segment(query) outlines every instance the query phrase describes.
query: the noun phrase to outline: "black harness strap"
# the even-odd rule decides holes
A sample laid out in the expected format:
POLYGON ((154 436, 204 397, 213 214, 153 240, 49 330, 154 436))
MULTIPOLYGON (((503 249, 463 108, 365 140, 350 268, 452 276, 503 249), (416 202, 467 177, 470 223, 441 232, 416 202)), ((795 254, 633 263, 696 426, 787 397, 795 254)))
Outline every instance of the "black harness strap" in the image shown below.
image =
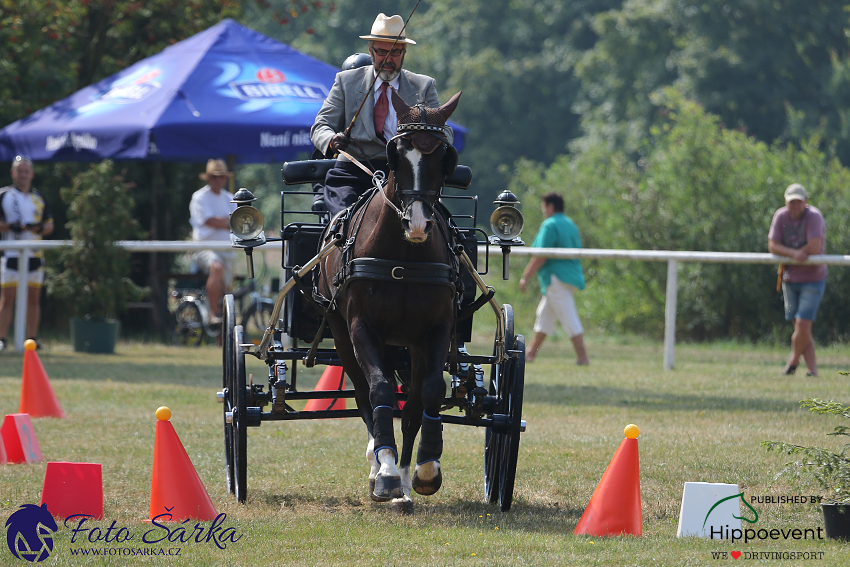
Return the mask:
POLYGON ((355 280, 371 280, 389 282, 426 284, 443 285, 455 290, 456 272, 450 265, 439 263, 403 262, 374 258, 357 258, 350 261, 335 278, 334 283, 342 287, 355 280))

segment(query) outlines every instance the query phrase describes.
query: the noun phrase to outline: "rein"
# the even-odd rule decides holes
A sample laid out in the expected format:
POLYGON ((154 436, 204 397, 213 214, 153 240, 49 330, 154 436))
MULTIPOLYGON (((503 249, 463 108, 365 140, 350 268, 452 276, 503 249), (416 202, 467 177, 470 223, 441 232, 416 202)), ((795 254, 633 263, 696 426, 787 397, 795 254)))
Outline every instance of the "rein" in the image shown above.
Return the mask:
POLYGON ((399 218, 403 218, 404 213, 386 196, 384 189, 386 186, 384 175, 380 169, 373 172, 351 155, 340 149, 339 153, 347 158, 359 168, 372 177, 372 181, 374 186, 382 196, 387 205, 394 209, 399 218))

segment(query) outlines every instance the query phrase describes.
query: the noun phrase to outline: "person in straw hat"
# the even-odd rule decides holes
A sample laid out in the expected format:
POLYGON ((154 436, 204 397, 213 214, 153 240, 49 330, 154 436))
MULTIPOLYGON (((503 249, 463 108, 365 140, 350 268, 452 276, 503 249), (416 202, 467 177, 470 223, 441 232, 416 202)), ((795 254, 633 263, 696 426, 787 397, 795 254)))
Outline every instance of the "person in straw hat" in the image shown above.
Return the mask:
MULTIPOLYGON (((207 181, 206 185, 193 194, 190 204, 190 219, 194 241, 230 241, 229 215, 235 210, 236 204, 231 202, 233 194, 223 189, 231 175, 224 160, 210 159, 207 163, 205 172, 199 175, 200 179, 207 181)), ((201 272, 208 274, 206 285, 207 296, 211 312, 211 323, 216 324, 221 321, 221 300, 232 283, 233 267, 235 256, 233 252, 203 250, 193 254, 193 261, 201 272)))
MULTIPOLYGON (((435 79, 402 69, 407 46, 417 44, 407 34, 404 21, 400 15, 387 16, 382 13, 377 16, 368 35, 359 36, 367 41, 373 64, 339 72, 311 130, 311 138, 316 148, 327 156, 342 149, 372 169, 380 169, 387 173, 386 144, 396 133, 397 119, 391 101, 391 88, 409 105, 423 104, 432 108, 440 106, 435 79), (362 103, 362 108, 348 136, 346 131, 362 103)), ((344 156, 340 155, 335 165, 327 174, 324 187, 325 208, 333 215, 351 204, 372 185, 371 177, 361 170, 344 156)), ((453 140, 452 129, 446 126, 446 135, 450 144, 453 140)))

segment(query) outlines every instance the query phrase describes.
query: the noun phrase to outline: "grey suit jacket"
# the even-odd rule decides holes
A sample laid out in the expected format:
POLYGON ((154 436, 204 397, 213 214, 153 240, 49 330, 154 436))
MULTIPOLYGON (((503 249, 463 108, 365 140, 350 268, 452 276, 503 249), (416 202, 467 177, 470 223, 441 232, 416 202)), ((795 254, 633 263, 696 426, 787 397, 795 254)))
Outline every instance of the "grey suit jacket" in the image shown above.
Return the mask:
MULTIPOLYGON (((311 130, 311 141, 321 152, 327 153, 329 142, 334 135, 345 130, 365 97, 368 97, 352 129, 351 137, 359 142, 366 154, 364 157, 353 143, 345 150, 357 158, 386 158, 386 146, 377 136, 374 130, 374 111, 375 101, 374 90, 369 90, 374 77, 371 65, 338 73, 333 86, 316 118, 311 130)), ((434 79, 425 75, 416 74, 402 69, 399 80, 398 94, 410 106, 420 103, 432 108, 440 106, 434 79)), ((451 143, 454 135, 451 128, 447 127, 447 137, 451 143)))

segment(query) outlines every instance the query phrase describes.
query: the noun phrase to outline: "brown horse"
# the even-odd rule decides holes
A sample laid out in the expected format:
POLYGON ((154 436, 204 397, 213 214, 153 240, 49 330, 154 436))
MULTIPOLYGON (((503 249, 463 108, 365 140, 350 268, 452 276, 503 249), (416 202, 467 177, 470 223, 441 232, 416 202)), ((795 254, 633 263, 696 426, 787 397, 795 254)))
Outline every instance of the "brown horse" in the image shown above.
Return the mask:
POLYGON ((356 402, 368 431, 367 458, 370 464, 370 496, 377 501, 391 501, 401 512, 412 512, 411 489, 422 495, 434 494, 441 485, 442 424, 439 411, 446 394, 443 372, 449 350, 455 310, 455 263, 449 244, 449 231, 446 219, 435 208, 444 180, 457 168, 458 154, 445 138, 443 127, 457 105, 460 92, 439 109, 410 107, 393 91, 392 102, 399 118, 398 134, 387 145, 390 173, 381 195, 375 192, 365 205, 353 209, 347 223, 330 222, 330 231, 342 225, 347 246, 324 259, 317 285, 320 294, 331 301, 329 321, 338 355, 354 385, 356 402), (407 347, 410 356, 408 398, 402 413, 403 448, 399 456, 393 433, 393 409, 396 404, 396 368, 387 362, 392 347, 407 347), (421 427, 421 437, 414 471, 411 478, 410 466, 415 438, 421 427))

